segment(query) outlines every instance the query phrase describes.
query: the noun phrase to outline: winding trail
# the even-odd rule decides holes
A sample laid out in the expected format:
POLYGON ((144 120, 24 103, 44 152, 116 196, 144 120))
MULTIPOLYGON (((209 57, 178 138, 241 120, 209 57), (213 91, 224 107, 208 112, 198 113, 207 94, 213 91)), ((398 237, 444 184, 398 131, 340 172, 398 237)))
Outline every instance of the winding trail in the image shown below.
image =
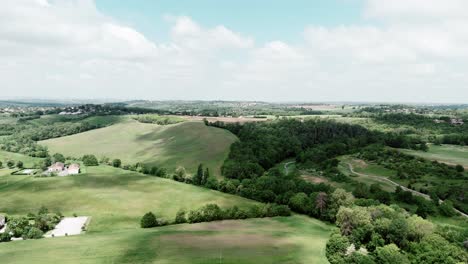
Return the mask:
POLYGON ((288 162, 284 164, 284 170, 286 175, 290 174, 289 173, 288 167, 291 163, 292 164, 296 163, 296 161, 290 161, 292 162, 288 162))
MULTIPOLYGON (((422 197, 428 200, 431 200, 430 196, 414 190, 408 188, 385 177, 381 176, 370 175, 361 173, 355 171, 353 167, 350 163, 346 163, 348 166, 351 173, 364 177, 372 178, 373 179, 382 182, 387 182, 393 184, 393 185, 401 187, 403 190, 408 191, 415 195, 422 197)), ((455 211, 461 215, 467 218, 468 218, 468 215, 455 208, 454 209, 455 211)), ((443 202, 443 200, 439 200, 439 202, 443 202)))

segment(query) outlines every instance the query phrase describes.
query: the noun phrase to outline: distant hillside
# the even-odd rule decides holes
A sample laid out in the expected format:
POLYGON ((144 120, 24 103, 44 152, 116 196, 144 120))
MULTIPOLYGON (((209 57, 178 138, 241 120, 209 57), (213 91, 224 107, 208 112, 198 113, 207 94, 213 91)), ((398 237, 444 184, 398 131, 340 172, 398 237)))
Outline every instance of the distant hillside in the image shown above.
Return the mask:
POLYGON ((124 164, 133 164, 139 162, 158 165, 172 170, 179 166, 183 166, 190 172, 194 172, 199 163, 202 163, 213 171, 219 174, 222 163, 228 154, 230 145, 237 140, 235 136, 229 132, 221 129, 206 126, 201 122, 186 122, 174 125, 162 126, 151 124, 145 124, 129 120, 104 128, 64 137, 39 142, 48 147, 51 153, 61 153, 67 156, 79 157, 85 154, 95 154, 98 158, 104 156, 111 158, 120 158, 124 164))

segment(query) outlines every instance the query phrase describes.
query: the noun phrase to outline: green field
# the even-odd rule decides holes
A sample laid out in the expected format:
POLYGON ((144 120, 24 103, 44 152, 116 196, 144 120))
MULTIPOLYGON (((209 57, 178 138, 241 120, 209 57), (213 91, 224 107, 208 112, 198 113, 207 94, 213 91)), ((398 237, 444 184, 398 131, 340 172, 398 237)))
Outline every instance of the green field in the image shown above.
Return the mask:
POLYGON ((36 163, 37 163, 42 160, 39 158, 35 158, 17 153, 8 152, 1 150, 0 151, 0 160, 3 164, 3 167, 6 167, 7 160, 11 160, 16 162, 15 163, 18 161, 22 161, 24 165, 25 168, 30 168, 36 163))
POLYGON ((468 147, 464 146, 446 145, 436 146, 438 145, 430 145, 427 152, 411 150, 402 150, 404 153, 421 157, 432 160, 435 160, 446 163, 450 165, 455 165, 459 164, 463 166, 468 169, 468 147))
POLYGON ((325 256, 325 244, 333 227, 303 216, 285 217, 214 222, 210 223, 176 225, 144 230, 120 231, 49 239, 21 241, 0 244, 0 258, 3 263, 51 263, 56 261, 62 263, 196 263, 300 263, 328 263, 325 256))
POLYGON ((65 137, 43 141, 39 143, 48 147, 51 153, 61 153, 67 156, 79 157, 85 154, 94 154, 99 157, 120 158, 124 164, 141 162, 161 166, 171 170, 183 165, 189 172, 194 172, 201 162, 219 176, 222 163, 228 154, 230 145, 237 140, 235 136, 228 131, 217 128, 205 126, 202 122, 186 122, 174 125, 161 126, 141 123, 134 120, 126 120, 120 123, 107 127, 65 137))
POLYGON ((391 183, 381 179, 382 177, 389 178, 396 175, 396 172, 393 171, 376 164, 367 163, 361 160, 355 159, 349 156, 345 156, 341 158, 339 166, 340 171, 346 175, 359 182, 371 185, 376 183, 380 185, 382 189, 388 192, 394 192, 396 187, 391 183), (364 175, 360 175, 350 172, 349 163, 355 172, 360 173, 364 175))
POLYGON ((107 166, 87 167, 87 173, 74 176, 66 177, 35 178, 31 176, 9 175, 5 173, 0 173, 0 191, 2 197, 0 205, 0 211, 13 215, 21 215, 37 211, 41 206, 45 206, 52 211, 59 211, 66 215, 70 216, 74 213, 80 215, 92 217, 90 232, 96 232, 138 228, 140 216, 149 211, 153 211, 159 216, 172 220, 179 209, 195 209, 209 203, 216 203, 223 207, 238 205, 240 207, 255 203, 247 199, 185 184, 166 179, 158 178, 114 168, 107 166))
POLYGON ((0 170, 0 194, 2 198, 0 211, 12 215, 23 215, 29 212, 36 212, 40 206, 47 206, 52 212, 59 211, 68 216, 74 213, 92 217, 87 232, 79 236, 36 240, 20 241, 0 244, 0 259, 6 263, 50 263, 56 260, 65 263, 221 263, 252 263, 327 263, 325 255, 325 244, 333 227, 316 220, 303 216, 295 216, 284 218, 238 220, 196 224, 175 225, 150 229, 139 229, 139 220, 146 211, 153 211, 159 216, 172 220, 179 208, 194 209, 209 203, 216 203, 223 207, 239 206, 244 207, 257 203, 247 199, 185 184, 105 166, 87 167, 87 173, 68 177, 36 178, 29 176, 16 176, 10 175, 11 170, 4 169, 0 170))

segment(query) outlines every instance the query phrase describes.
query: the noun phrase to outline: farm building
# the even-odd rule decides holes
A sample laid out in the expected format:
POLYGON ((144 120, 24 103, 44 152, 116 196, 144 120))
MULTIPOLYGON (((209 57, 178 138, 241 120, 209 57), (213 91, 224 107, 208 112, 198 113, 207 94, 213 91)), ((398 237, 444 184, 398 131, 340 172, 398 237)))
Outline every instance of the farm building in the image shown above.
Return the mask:
POLYGON ((49 167, 48 168, 47 172, 53 173, 54 172, 60 172, 64 170, 65 166, 64 164, 60 162, 57 162, 53 164, 49 167))
POLYGON ((69 175, 78 174, 79 174, 80 170, 80 165, 78 164, 72 164, 68 166, 67 169, 69 175))
POLYGON ((58 173, 59 176, 65 176, 79 174, 80 172, 80 165, 78 164, 71 164, 67 166, 66 167, 63 163, 57 162, 49 167, 46 173, 58 173))
POLYGON ((463 125, 464 123, 463 119, 458 119, 455 118, 451 119, 451 124, 454 125, 463 125))
POLYGON ((5 226, 6 220, 5 216, 1 215, 0 216, 0 229, 1 229, 5 226))

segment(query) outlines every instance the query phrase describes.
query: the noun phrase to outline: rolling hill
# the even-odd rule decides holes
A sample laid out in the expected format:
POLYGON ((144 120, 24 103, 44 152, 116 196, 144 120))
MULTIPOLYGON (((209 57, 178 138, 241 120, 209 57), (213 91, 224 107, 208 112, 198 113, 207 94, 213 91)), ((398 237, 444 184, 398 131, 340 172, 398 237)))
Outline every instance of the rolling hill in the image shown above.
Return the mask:
POLYGON ((201 122, 184 122, 179 124, 164 126, 140 123, 136 121, 128 119, 120 123, 107 127, 69 136, 39 142, 48 147, 51 153, 61 153, 67 156, 80 157, 85 154, 95 154, 98 158, 104 156, 111 158, 120 158, 124 164, 133 164, 139 162, 161 166, 171 170, 183 165, 189 172, 194 172, 199 164, 202 163, 218 175, 223 161, 228 155, 230 145, 236 141, 236 137, 229 132, 221 129, 206 126, 201 122))

